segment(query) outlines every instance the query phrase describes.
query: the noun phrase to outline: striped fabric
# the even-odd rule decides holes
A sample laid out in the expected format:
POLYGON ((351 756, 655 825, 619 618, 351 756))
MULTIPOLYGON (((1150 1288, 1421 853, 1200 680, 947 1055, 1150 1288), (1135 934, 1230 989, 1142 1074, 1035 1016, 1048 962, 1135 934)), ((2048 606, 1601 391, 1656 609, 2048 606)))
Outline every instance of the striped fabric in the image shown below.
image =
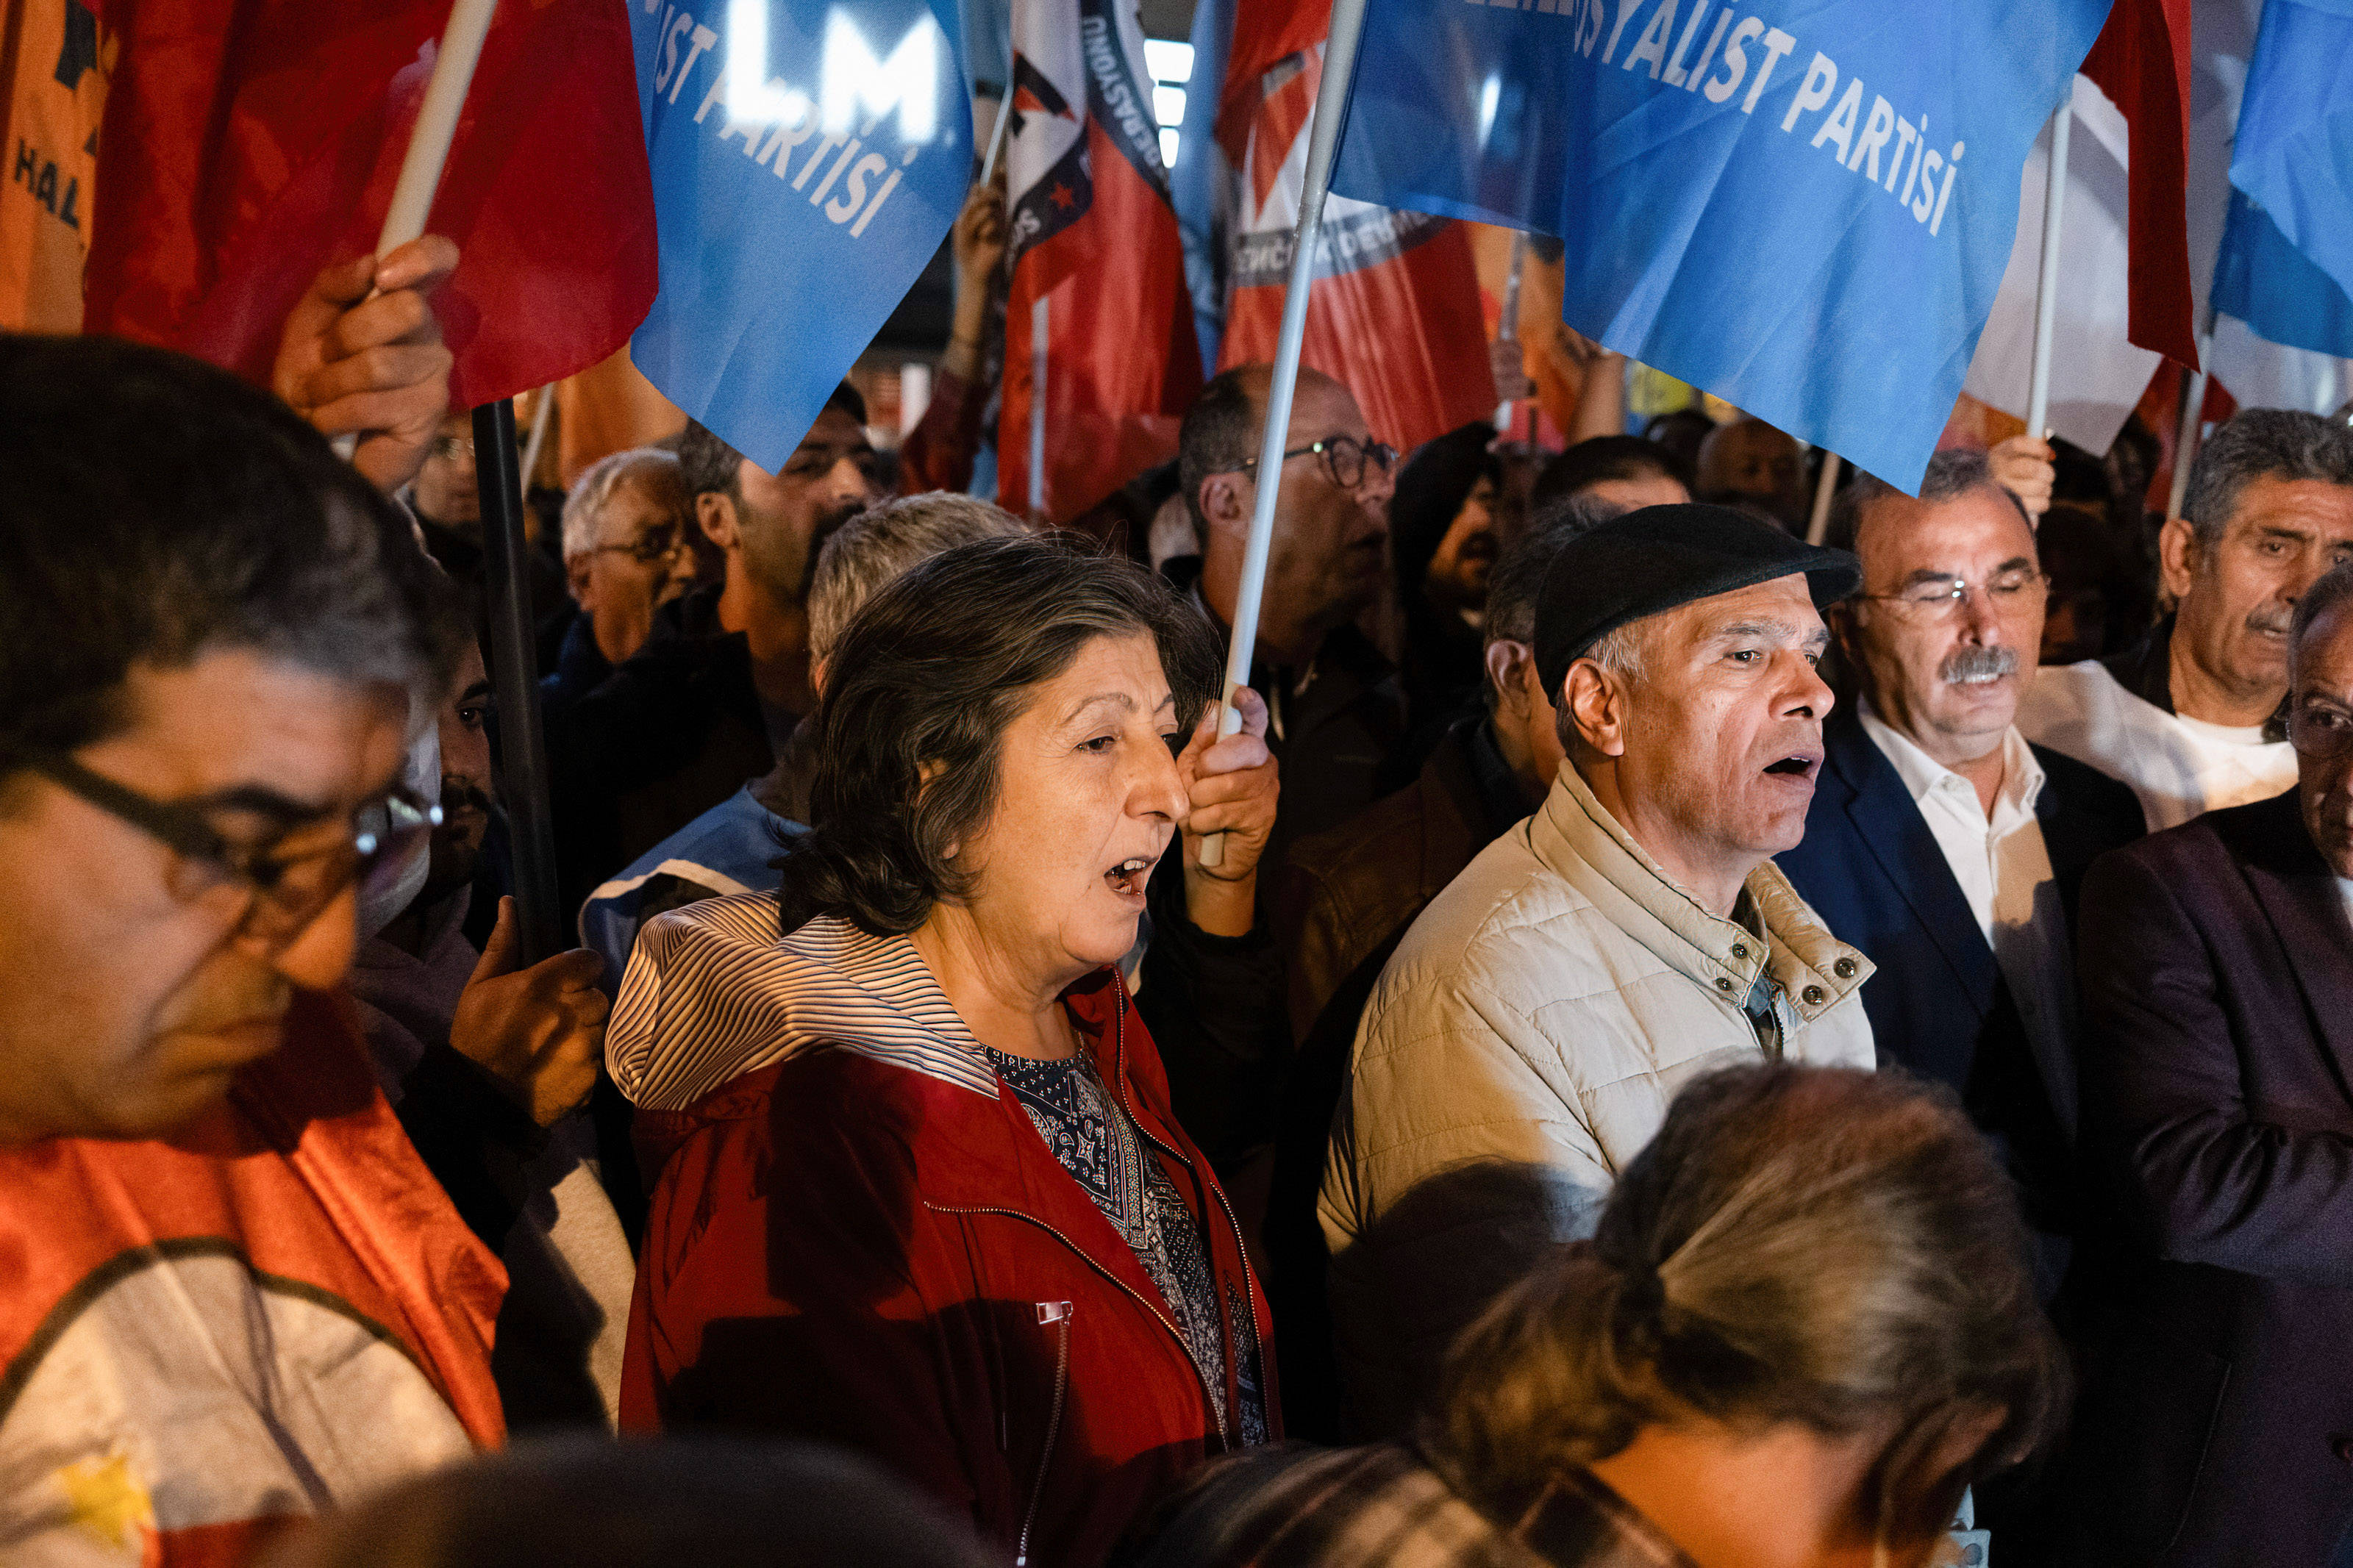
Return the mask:
POLYGON ((773 890, 708 900, 659 916, 643 927, 628 963, 607 1032, 607 1064, 617 1084, 633 1103, 647 1110, 681 1110, 733 1078, 823 1044, 849 1049, 997 1099, 997 1081, 982 1051, 905 935, 875 939, 838 918, 821 917, 780 939, 778 897, 773 890))

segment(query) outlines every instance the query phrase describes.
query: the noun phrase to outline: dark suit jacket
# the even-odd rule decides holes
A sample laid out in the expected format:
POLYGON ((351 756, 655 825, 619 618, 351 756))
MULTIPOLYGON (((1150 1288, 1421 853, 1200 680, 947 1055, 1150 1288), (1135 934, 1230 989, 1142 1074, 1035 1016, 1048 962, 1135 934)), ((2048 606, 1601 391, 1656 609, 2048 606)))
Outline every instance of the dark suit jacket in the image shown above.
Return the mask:
MULTIPOLYGON (((1880 1058, 1953 1086, 1980 1124, 1999 1134, 2027 1191, 2031 1217, 2047 1233, 2071 1232, 2073 1178, 2068 1152, 2075 1122, 2075 1063, 2038 1050, 2029 1037, 1996 960, 1925 818, 1894 766, 1865 731, 1855 707, 1842 707, 1825 723, 1825 763, 1800 845, 1775 861, 1837 937, 1861 949, 1878 967, 1862 992, 1880 1058)), ((2031 748, 2048 780, 2035 807, 2052 868, 2057 907, 2047 914, 2073 930, 2077 889, 2095 858, 2142 835, 2143 813, 2131 789, 2082 763, 2039 746, 2031 748)))
POLYGON ((2294 790, 2275 799, 2212 813, 2103 858, 2084 886, 2079 973, 2085 1010, 2083 1068, 2084 1139, 2114 1181, 2123 1252, 2101 1284, 2098 1338, 2057 1512, 2053 1563, 2320 1568, 2353 1521, 2353 935, 2335 879, 2306 837, 2294 790))

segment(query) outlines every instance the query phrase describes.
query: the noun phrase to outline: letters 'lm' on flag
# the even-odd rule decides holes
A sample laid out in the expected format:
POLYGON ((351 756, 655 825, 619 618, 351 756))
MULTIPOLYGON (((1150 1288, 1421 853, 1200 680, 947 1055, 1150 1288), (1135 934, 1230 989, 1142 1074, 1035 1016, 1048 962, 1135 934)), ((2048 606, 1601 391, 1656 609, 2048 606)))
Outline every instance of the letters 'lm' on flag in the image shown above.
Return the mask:
POLYGON ((1029 510, 1039 300, 1046 302, 1042 510, 1056 523, 1069 522, 1145 469, 1174 456, 1181 415, 1203 382, 1192 305, 1133 0, 1015 0, 1008 134, 1009 285, 998 457, 1001 503, 1017 512, 1029 510))
POLYGON ((2068 86, 2108 10, 2105 0, 1567 0, 1551 12, 1482 5, 1472 0, 1372 0, 1334 184, 1351 196, 1552 233, 1567 243, 1564 318, 1588 337, 1716 395, 1907 489, 1915 488, 1958 393, 2016 235, 2021 170, 2029 146, 2068 86))
POLYGON ((668 397, 763 468, 779 470, 836 387, 936 251, 959 209, 973 175, 972 126, 960 16, 951 0, 630 0, 638 98, 659 234, 660 289, 630 345, 635 365, 668 397))
MULTIPOLYGON (((98 198, 86 271, 83 327, 174 347, 266 382, 286 314, 324 265, 373 251, 450 10, 445 0, 179 0, 170 5, 103 6, 104 48, 116 51, 100 132, 98 198)), ((653 294, 655 257, 643 146, 631 113, 629 39, 621 0, 511 3, 497 7, 427 225, 459 244, 461 264, 433 301, 453 356, 452 397, 473 405, 542 384, 601 360, 624 342, 653 294)))
POLYGON ((83 271, 90 226, 98 137, 113 44, 111 37, 103 55, 98 17, 81 0, 28 0, 0 16, 0 155, 8 174, 0 189, 0 331, 72 333, 81 323, 83 271))
MULTIPOLYGON (((1376 435, 1405 450, 1476 419, 1491 418, 1496 405, 1474 254, 1462 225, 1335 189, 1324 207, 1302 348, 1302 363, 1346 384, 1376 435)), ((1273 359, 1305 176, 1311 114, 1321 79, 1330 0, 1270 0, 1240 7, 1217 122, 1217 136, 1233 170, 1225 320, 1218 363, 1224 368, 1273 359)))
POLYGON ((2274 342, 2336 356, 2353 356, 2353 6, 2343 0, 2267 0, 2245 85, 2230 168, 2230 210, 2214 280, 2213 304, 2274 342))

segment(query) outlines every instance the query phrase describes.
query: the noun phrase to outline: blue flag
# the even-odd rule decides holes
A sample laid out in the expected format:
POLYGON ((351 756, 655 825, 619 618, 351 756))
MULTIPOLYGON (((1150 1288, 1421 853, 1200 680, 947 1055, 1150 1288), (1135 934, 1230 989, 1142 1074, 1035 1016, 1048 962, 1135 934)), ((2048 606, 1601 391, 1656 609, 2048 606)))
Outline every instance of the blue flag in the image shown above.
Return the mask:
POLYGON ((1905 489, 1915 489, 1953 406, 2012 249, 2023 160, 2104 22, 2109 0, 1370 0, 1334 188, 1353 197, 1553 234, 1566 242, 1565 321, 1611 348, 1723 397, 1905 489))
POLYGON ((640 102, 655 195, 661 281, 653 307, 630 342, 635 365, 670 398, 759 466, 776 472, 807 433, 832 391, 934 254, 957 214, 973 174, 972 128, 957 0, 637 0, 630 5, 640 102))
POLYGON ((2353 356, 2353 0, 2267 0, 2243 94, 2230 171, 2231 204, 2212 293, 2214 308, 2245 321, 2258 335, 2276 343, 2340 356, 2353 356))

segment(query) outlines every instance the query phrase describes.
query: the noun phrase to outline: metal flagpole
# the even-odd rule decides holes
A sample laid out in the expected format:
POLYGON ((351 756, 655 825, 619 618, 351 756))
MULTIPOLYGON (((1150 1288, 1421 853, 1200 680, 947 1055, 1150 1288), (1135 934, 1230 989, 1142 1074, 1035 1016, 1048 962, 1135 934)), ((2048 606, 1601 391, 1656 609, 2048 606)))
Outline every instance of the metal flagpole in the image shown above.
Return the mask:
POLYGON ((485 562, 485 583, 491 646, 489 665, 497 702, 502 799, 510 824, 519 936, 523 964, 534 963, 565 949, 556 881, 548 769, 541 725, 533 619, 531 603, 512 400, 502 399, 472 411, 485 562))
POLYGON ((2210 303, 2197 345, 2200 367, 2187 374, 2175 447, 2169 494, 2166 515, 2168 520, 2180 517, 2185 504, 2192 463, 2200 443, 2203 405, 2210 374, 2204 367, 2211 363, 2215 311, 2210 303))
POLYGON ((1824 542, 1834 493, 1842 461, 1838 453, 1825 449, 1810 521, 1806 542, 1819 547, 1824 542))
POLYGON ((1034 299, 1031 310, 1031 378, 1029 441, 1029 510, 1040 519, 1046 515, 1047 491, 1045 466, 1046 438, 1046 395, 1049 368, 1050 290, 1034 299))
MULTIPOLYGON (((454 137, 455 131, 498 0, 455 0, 437 52, 436 60, 374 251, 379 258, 422 235, 454 137)), ((338 455, 349 462, 357 447, 357 436, 345 434, 332 443, 338 455)))
MULTIPOLYGON (((1514 234, 1508 275, 1505 283, 1500 322, 1499 341, 1516 342, 1523 274, 1530 239, 1525 230, 1514 234)), ((1514 416, 1514 401, 1507 398, 1499 404, 1494 421, 1499 435, 1509 437, 1514 416)))
POLYGON ((2063 213, 2066 188, 2073 114, 2073 79, 2066 94, 2052 119, 2036 309, 2026 424, 2028 435, 2045 439, 2052 349, 2055 323, 2063 213))
MULTIPOLYGON (((1238 592, 1217 734, 1238 733, 1242 722, 1233 694, 1249 681, 1255 641, 1314 268, 1315 241, 1362 28, 1366 0, 1333 0, 1322 75, 1311 121, 1309 145, 1291 266, 1270 385, 1257 475, 1255 503, 1238 592)), ((1213 868, 1222 864, 1223 835, 1204 837, 1199 863, 1213 868)))

